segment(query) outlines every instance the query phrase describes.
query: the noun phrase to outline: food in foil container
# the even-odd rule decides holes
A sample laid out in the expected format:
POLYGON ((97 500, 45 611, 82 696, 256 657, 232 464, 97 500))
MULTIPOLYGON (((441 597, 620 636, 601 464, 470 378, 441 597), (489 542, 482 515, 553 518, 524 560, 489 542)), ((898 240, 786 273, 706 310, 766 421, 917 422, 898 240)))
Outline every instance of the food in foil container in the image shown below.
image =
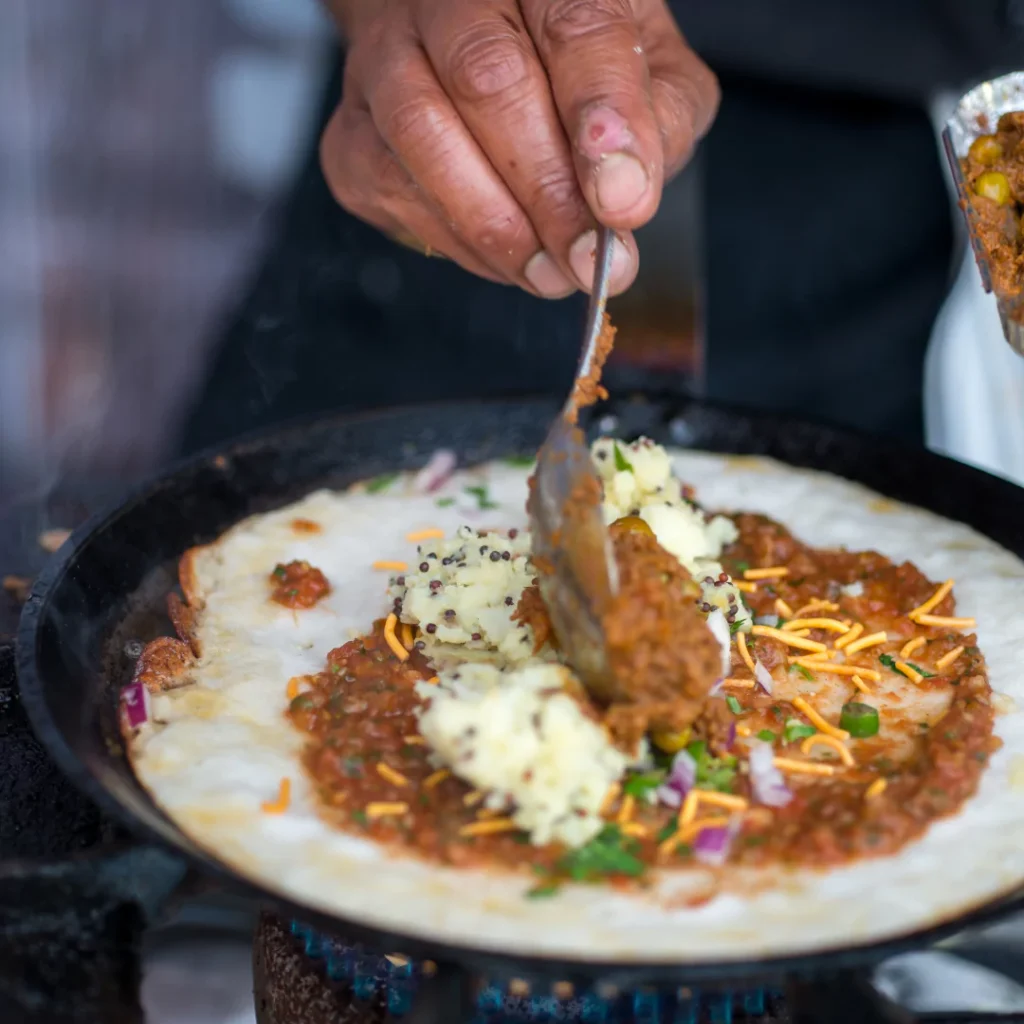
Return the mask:
POLYGON ((1024 355, 1024 72, 1016 72, 975 87, 961 99, 944 132, 944 141, 985 289, 995 294, 1006 338, 1017 351, 1024 355))

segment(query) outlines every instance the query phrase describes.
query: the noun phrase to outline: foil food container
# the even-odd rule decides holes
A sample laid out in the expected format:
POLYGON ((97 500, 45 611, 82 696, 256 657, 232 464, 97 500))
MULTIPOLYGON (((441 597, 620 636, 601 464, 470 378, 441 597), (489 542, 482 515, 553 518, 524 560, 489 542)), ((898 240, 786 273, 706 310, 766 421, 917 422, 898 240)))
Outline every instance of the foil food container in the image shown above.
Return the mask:
MULTIPOLYGON (((959 198, 959 205, 967 224, 968 233, 986 292, 992 292, 991 276, 986 254, 978 238, 969 191, 961 170, 960 160, 967 155, 970 146, 977 137, 994 131, 1001 114, 1024 110, 1024 71, 1017 71, 977 85, 962 97, 942 133, 943 142, 959 198)), ((1024 356, 1024 295, 1010 299, 997 297, 997 304, 1004 334, 1011 347, 1020 355, 1024 356)))

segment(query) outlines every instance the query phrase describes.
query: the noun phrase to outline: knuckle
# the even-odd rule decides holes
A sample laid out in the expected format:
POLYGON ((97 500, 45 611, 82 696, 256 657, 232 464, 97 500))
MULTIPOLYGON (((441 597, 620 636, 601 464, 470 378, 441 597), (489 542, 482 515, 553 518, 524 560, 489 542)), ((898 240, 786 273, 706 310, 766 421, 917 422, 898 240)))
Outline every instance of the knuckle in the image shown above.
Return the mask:
POLYGON ((454 38, 449 45, 445 66, 448 79, 453 89, 463 98, 470 101, 484 100, 520 86, 529 77, 529 57, 520 39, 512 33, 508 26, 502 25, 476 25, 454 38))
POLYGON ((543 37, 549 42, 560 46, 577 41, 583 37, 633 23, 632 8, 629 0, 551 0, 545 8, 541 27, 543 37))
POLYGON ((559 165, 551 168, 539 168, 532 184, 532 193, 530 197, 530 208, 542 210, 546 221, 560 225, 571 225, 583 221, 587 215, 587 207, 579 188, 574 168, 559 165))

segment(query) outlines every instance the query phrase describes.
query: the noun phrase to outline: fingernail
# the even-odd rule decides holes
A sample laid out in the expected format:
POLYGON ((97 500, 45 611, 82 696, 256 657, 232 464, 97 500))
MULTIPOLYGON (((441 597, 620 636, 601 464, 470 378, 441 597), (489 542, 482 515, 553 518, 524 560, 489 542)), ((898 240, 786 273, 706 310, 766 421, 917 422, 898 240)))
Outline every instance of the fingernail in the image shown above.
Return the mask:
POLYGON ((613 153, 601 160, 596 169, 595 185, 597 201, 602 210, 611 213, 625 212, 635 206, 647 192, 649 185, 649 179, 645 169, 638 159, 626 153, 613 153))
POLYGON ((542 296, 546 298, 562 298, 577 290, 577 286, 562 272, 552 258, 545 251, 540 251, 529 260, 523 274, 535 290, 542 296))
MULTIPOLYGON (((588 230, 577 239, 570 248, 569 262, 582 287, 589 292, 593 284, 596 247, 596 231, 588 230)), ((614 241, 609 286, 613 294, 622 291, 631 283, 636 273, 635 259, 633 253, 617 236, 614 241)))

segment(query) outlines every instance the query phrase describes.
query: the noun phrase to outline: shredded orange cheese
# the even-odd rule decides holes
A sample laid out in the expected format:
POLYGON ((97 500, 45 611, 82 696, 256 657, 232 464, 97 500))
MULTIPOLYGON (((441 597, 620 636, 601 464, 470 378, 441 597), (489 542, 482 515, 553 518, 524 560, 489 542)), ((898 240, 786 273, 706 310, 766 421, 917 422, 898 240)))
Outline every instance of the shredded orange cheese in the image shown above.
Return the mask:
POLYGON ((865 798, 870 800, 875 798, 881 794, 887 787, 887 780, 884 778, 879 778, 872 782, 865 792, 865 798))
POLYGON ((855 687, 862 692, 868 695, 872 695, 872 691, 861 678, 859 674, 854 674, 852 677, 852 681, 855 687))
POLYGON ((511 831, 515 831, 518 827, 511 818, 494 818, 496 819, 477 821, 461 827, 458 832, 458 836, 467 837, 489 835, 511 831))
POLYGON ((817 598, 809 601, 807 604, 796 610, 794 617, 801 617, 815 611, 835 612, 840 610, 840 604, 817 598))
POLYGON ((805 774, 823 776, 832 776, 835 770, 833 766, 817 762, 809 762, 783 757, 775 757, 773 761, 774 765, 781 770, 797 774, 805 774))
POLYGON ((733 584, 739 592, 752 593, 758 590, 756 583, 733 580, 733 584))
POLYGON ((752 581, 756 581, 787 576, 790 573, 788 567, 782 566, 775 566, 765 568, 745 570, 743 574, 745 580, 752 581))
POLYGON ((727 677, 722 682, 724 686, 731 686, 737 688, 753 688, 755 684, 754 680, 744 679, 733 677, 727 677))
POLYGON ((789 631, 763 625, 754 625, 751 632, 756 636, 768 637, 779 640, 791 647, 816 652, 823 652, 828 650, 825 644, 798 636, 789 631))
POLYGON ((446 779, 451 776, 451 772, 447 769, 439 769, 430 775, 424 780, 423 785, 424 789, 432 789, 446 779))
POLYGON ((915 684, 920 684, 924 678, 922 674, 918 672, 904 661, 900 660, 896 660, 893 665, 899 673, 903 675, 915 684))
POLYGON ((400 661, 406 661, 409 657, 409 653, 403 646, 396 636, 395 631, 397 623, 397 617, 393 612, 386 617, 384 628, 384 637, 385 641, 391 650, 400 661))
POLYGON ((274 801, 265 802, 260 806, 263 812, 269 814, 280 814, 285 812, 289 808, 291 797, 291 781, 288 777, 280 779, 278 795, 274 801))
POLYGON ((414 634, 413 627, 407 623, 403 623, 401 627, 402 640, 402 644, 406 649, 411 651, 414 643, 414 634))
POLYGON ((823 662, 827 662, 830 656, 828 651, 797 655, 786 657, 789 664, 799 663, 807 667, 812 663, 823 662))
POLYGON ((503 815, 506 813, 504 810, 488 808, 483 808, 477 811, 477 820, 489 820, 503 815))
POLYGON ((623 800, 621 807, 618 814, 617 820, 619 824, 624 824, 630 821, 633 815, 635 807, 635 798, 631 795, 626 795, 623 800))
POLYGON ((789 619, 794 618, 794 613, 790 605, 781 598, 777 598, 774 604, 774 607, 777 614, 784 619, 789 619))
POLYGON ((468 807, 472 807, 479 803, 483 800, 485 794, 481 791, 477 790, 472 790, 464 796, 463 801, 464 806, 468 807))
POLYGON ((844 653, 848 656, 865 649, 887 642, 888 638, 885 631, 880 631, 860 638, 848 643, 845 648, 844 653))
POLYGON ((438 685, 440 681, 438 676, 434 676, 426 680, 427 683, 431 685, 438 685))
POLYGON ((832 663, 800 658, 796 663, 813 671, 829 672, 838 675, 852 676, 857 675, 864 677, 876 682, 881 680, 881 674, 873 669, 858 665, 832 663))
POLYGON ((375 562, 371 565, 374 570, 383 571, 406 572, 409 564, 403 561, 380 560, 375 562))
POLYGON ((793 631, 800 629, 821 629, 844 634, 850 629, 850 624, 833 618, 795 618, 784 623, 784 630, 793 631))
POLYGON ((965 647, 960 645, 950 651, 935 662, 936 668, 943 671, 955 662, 965 651, 965 647))
POLYGON ((737 735, 744 737, 748 737, 752 735, 752 731, 748 726, 738 725, 736 729, 737 735))
POLYGON ((303 681, 303 677, 299 676, 291 678, 287 684, 286 695, 289 700, 293 700, 298 695, 300 686, 303 681))
POLYGON ((798 696, 793 699, 792 704, 806 716, 819 731, 840 740, 845 740, 849 738, 849 733, 830 724, 802 697, 798 696))
POLYGON ((899 656, 904 659, 910 657, 916 650, 925 645, 927 641, 925 637, 918 636, 911 639, 900 649, 899 656))
POLYGON ((920 615, 929 613, 942 602, 952 589, 954 585, 954 579, 949 579, 939 586, 935 593, 930 598, 920 605, 909 612, 908 617, 912 619, 916 619, 920 615))
POLYGON ((915 617, 914 621, 922 625, 937 627, 960 629, 974 629, 976 626, 976 620, 972 617, 954 617, 938 616, 927 614, 920 614, 915 617))
POLYGON ((405 776, 384 762, 378 762, 375 767, 378 774, 386 781, 396 786, 407 786, 410 782, 405 776))
POLYGON ((429 528, 412 532, 406 535, 407 542, 417 542, 432 539, 443 539, 445 536, 445 530, 438 528, 429 528))
POLYGON ((734 811, 743 811, 749 806, 748 801, 741 797, 696 788, 691 790, 684 801, 677 819, 678 826, 681 830, 694 821, 700 804, 722 807, 734 811))
POLYGON ((648 835, 648 830, 644 826, 637 822, 628 822, 621 826, 622 833, 633 838, 646 838, 648 835))
POLYGON ((692 840, 703 831, 710 828, 726 827, 729 823, 729 818, 724 816, 718 816, 689 823, 686 827, 682 827, 658 846, 658 856, 666 856, 672 853, 679 846, 692 840))
POLYGON ((414 734, 403 737, 403 742, 407 745, 415 745, 420 746, 427 745, 426 739, 422 736, 418 734, 414 734))
POLYGON ((371 802, 365 806, 365 815, 371 820, 375 820, 382 817, 391 816, 399 816, 407 813, 409 809, 409 805, 404 802, 371 802))
POLYGON ((816 734, 805 739, 802 743, 800 749, 802 754, 809 755, 816 746, 825 746, 834 751, 846 766, 853 766, 855 761, 849 749, 840 741, 833 736, 824 734, 816 734))
POLYGON ((748 648, 744 632, 737 632, 736 637, 736 644, 742 660, 749 670, 753 673, 755 672, 755 665, 748 648))
POLYGON ((697 790, 693 788, 684 800, 677 819, 678 827, 682 827, 690 823, 695 818, 698 806, 699 798, 699 794, 697 790))
POLYGON ((849 631, 835 641, 835 645, 836 649, 842 650, 845 646, 858 638, 864 631, 864 626, 860 623, 856 623, 849 631))
POLYGON ((741 811, 746 810, 749 804, 745 798, 710 790, 694 790, 698 795, 699 803, 723 808, 734 811, 741 811))

